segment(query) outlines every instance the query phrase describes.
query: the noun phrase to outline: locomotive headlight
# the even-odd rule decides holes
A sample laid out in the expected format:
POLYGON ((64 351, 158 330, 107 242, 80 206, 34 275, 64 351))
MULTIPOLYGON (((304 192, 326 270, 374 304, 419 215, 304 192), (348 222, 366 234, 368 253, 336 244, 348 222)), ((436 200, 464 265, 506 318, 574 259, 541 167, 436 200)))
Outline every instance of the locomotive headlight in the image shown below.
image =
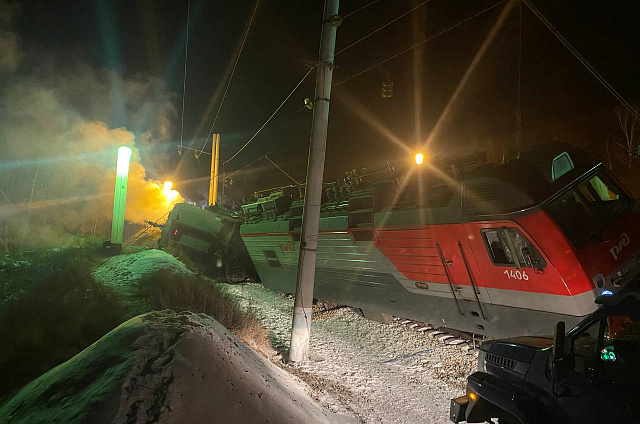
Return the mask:
POLYGON ((424 161, 424 155, 421 153, 417 153, 415 156, 415 161, 417 165, 421 165, 424 161))

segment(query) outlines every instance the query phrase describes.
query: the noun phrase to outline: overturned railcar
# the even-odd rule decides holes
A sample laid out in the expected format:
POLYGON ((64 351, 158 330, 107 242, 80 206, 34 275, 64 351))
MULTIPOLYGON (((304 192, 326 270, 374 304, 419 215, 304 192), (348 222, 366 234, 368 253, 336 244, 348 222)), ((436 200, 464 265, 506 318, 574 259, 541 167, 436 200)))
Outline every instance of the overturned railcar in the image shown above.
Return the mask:
POLYGON ((244 220, 221 207, 214 206, 204 209, 186 203, 175 204, 163 228, 158 244, 160 248, 173 252, 184 253, 193 261, 195 265, 201 267, 203 272, 213 277, 221 277, 231 282, 239 282, 249 279, 258 279, 255 271, 239 233, 239 226, 244 220))
MULTIPOLYGON (((486 164, 476 156, 447 161, 413 171, 413 177, 399 180, 355 173, 340 182, 326 185, 321 214, 314 298, 429 323, 438 326, 494 337, 547 334, 558 320, 574 325, 596 309, 595 298, 601 294, 616 293, 640 273, 640 223, 637 203, 606 169, 583 151, 559 143, 539 145, 504 165, 486 164)), ((244 206, 245 221, 240 228, 240 234, 262 283, 268 288, 290 293, 295 290, 303 203, 295 194, 281 191, 244 206)))

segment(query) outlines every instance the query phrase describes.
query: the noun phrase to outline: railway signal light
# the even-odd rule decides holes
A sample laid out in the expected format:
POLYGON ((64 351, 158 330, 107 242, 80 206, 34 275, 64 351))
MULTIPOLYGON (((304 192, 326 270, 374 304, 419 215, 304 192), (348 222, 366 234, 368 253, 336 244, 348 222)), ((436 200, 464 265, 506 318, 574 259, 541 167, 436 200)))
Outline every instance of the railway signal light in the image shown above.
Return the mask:
POLYGON ((393 96, 394 83, 389 79, 388 78, 382 83, 382 87, 381 96, 384 98, 389 98, 393 96))

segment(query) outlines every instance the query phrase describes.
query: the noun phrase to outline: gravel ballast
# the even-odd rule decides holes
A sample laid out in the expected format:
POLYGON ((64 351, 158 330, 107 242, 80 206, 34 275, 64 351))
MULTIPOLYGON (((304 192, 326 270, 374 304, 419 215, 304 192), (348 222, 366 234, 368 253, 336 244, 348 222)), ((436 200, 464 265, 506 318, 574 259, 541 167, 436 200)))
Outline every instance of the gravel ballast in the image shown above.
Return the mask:
MULTIPOLYGON (((316 389, 317 397, 324 405, 337 412, 347 409, 364 423, 448 423, 450 399, 463 394, 465 378, 476 368, 476 355, 455 346, 448 346, 435 338, 413 331, 398 323, 383 324, 368 320, 349 308, 342 308, 328 314, 322 313, 315 315, 312 321, 309 362, 285 367, 305 380, 316 389)), ((225 286, 229 292, 240 299, 245 306, 253 309, 265 327, 269 329, 273 346, 285 357, 290 335, 293 299, 269 291, 257 283, 238 286, 225 286)))

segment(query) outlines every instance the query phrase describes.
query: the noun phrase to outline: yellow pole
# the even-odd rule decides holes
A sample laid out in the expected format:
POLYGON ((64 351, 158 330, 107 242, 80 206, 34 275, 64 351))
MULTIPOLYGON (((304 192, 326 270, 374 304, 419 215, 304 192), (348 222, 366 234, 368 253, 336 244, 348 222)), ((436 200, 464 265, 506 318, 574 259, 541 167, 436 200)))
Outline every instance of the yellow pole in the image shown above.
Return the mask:
POLYGON ((219 153, 220 134, 213 134, 212 147, 210 179, 209 200, 209 205, 212 206, 216 204, 217 195, 218 187, 218 175, 219 153))

